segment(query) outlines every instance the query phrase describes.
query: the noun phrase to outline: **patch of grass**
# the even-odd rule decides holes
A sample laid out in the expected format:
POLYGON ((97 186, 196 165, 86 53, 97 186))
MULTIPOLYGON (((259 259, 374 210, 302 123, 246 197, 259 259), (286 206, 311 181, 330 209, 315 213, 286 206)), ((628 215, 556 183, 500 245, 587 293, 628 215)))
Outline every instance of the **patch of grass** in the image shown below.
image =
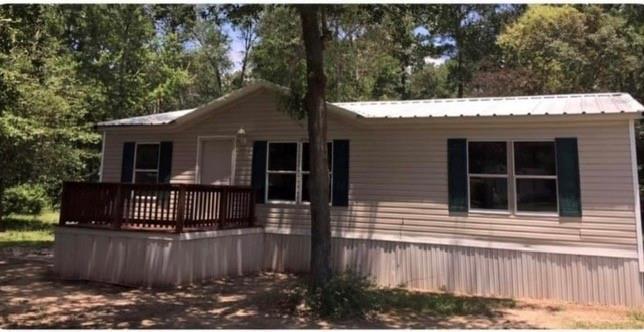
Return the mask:
POLYGON ((414 292, 399 288, 392 289, 378 289, 375 291, 376 299, 380 306, 380 310, 386 311, 390 310, 394 311, 399 310, 411 310, 415 312, 437 316, 453 316, 480 315, 493 316, 496 309, 516 307, 515 301, 510 299, 486 298, 480 297, 458 296, 447 293, 436 293, 414 292))
POLYGON ((580 321, 573 323, 573 328, 582 329, 640 329, 644 328, 644 323, 631 320, 624 320, 626 321, 614 322, 588 322, 580 321))
POLYGON ((609 322, 594 322, 578 321, 574 322, 573 326, 574 328, 589 329, 644 329, 644 312, 640 311, 631 311, 627 316, 625 320, 609 322))
POLYGON ((632 320, 644 323, 644 311, 633 311, 629 313, 629 318, 632 320))
POLYGON ((460 316, 481 316, 494 317, 498 309, 516 307, 515 301, 510 299, 487 298, 479 297, 461 296, 445 293, 433 293, 409 291, 402 288, 385 288, 377 287, 366 278, 345 273, 334 276, 326 289, 314 292, 309 289, 304 278, 300 278, 298 283, 287 289, 273 289, 262 296, 260 302, 269 307, 290 312, 302 314, 313 314, 335 320, 342 320, 354 318, 367 318, 374 314, 381 313, 395 313, 410 312, 437 317, 460 316))
POLYGON ((4 231, 0 233, 0 247, 23 246, 48 246, 53 244, 53 233, 54 227, 58 221, 58 211, 47 210, 38 215, 10 215, 4 218, 1 226, 4 231))

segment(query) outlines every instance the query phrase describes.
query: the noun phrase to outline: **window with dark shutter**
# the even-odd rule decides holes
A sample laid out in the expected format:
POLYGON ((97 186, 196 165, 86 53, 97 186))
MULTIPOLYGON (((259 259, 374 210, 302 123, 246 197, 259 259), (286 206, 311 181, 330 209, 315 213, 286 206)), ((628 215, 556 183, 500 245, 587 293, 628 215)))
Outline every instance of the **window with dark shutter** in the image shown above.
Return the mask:
POLYGON ((297 195, 298 159, 298 143, 285 143, 281 142, 275 143, 269 142, 268 147, 267 180, 268 184, 266 196, 268 201, 281 202, 295 202, 297 195))
POLYGON ((557 179, 555 149, 555 143, 551 141, 529 141, 525 142, 514 142, 514 170, 516 201, 516 212, 535 212, 556 213, 558 204, 557 195, 557 179))
POLYGON ((487 141, 475 142, 468 142, 468 157, 469 199, 469 206, 468 210, 472 211, 476 210, 495 211, 507 211, 509 207, 508 200, 508 179, 507 146, 507 142, 491 142, 487 141))
POLYGON ((467 160, 467 143, 466 139, 448 139, 447 143, 448 155, 448 204, 450 212, 468 212, 468 207, 467 160))
POLYGON ((156 143, 137 143, 135 151, 134 176, 133 181, 136 183, 148 183, 153 184, 159 182, 160 149, 160 144, 156 143))

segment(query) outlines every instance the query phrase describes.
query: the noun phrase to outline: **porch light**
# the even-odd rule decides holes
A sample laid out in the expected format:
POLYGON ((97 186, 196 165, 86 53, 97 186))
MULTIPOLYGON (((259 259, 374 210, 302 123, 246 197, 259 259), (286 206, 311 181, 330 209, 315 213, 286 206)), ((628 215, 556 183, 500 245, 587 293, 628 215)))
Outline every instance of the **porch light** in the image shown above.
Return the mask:
POLYGON ((246 145, 246 132, 244 128, 242 127, 237 131, 236 136, 237 142, 241 145, 246 145))

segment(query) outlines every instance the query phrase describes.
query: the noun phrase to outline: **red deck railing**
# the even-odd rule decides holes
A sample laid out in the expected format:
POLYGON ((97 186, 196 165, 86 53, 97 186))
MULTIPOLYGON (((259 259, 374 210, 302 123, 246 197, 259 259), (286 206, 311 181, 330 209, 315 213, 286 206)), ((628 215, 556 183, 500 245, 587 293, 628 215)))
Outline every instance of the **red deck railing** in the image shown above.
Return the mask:
POLYGON ((252 227, 255 219, 254 202, 254 193, 251 187, 241 186, 224 186, 185 184, 141 184, 65 182, 63 188, 60 217, 60 226, 79 226, 123 230, 146 230, 182 232, 204 230, 252 227))

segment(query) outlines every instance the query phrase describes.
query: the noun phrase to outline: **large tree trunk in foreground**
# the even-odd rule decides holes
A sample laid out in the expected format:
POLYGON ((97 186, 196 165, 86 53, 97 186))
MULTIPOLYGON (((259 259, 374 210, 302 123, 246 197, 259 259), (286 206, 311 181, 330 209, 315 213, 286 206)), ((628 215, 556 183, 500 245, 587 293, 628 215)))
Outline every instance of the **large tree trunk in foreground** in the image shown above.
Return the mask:
POLYGON ((4 232, 5 231, 4 218, 4 208, 3 204, 4 196, 4 192, 5 188, 4 187, 4 183, 2 179, 0 179, 0 232, 4 232))
POLYGON ((309 180, 310 192, 311 227, 311 254, 310 269, 313 287, 321 287, 328 281, 331 275, 330 260, 331 238, 329 200, 329 176, 327 156, 327 112, 325 102, 325 90, 326 80, 323 68, 323 37, 320 24, 320 7, 316 5, 299 5, 298 9, 300 14, 302 27, 302 38, 305 46, 307 79, 307 89, 304 99, 304 107, 307 114, 310 158, 310 176, 309 180))

